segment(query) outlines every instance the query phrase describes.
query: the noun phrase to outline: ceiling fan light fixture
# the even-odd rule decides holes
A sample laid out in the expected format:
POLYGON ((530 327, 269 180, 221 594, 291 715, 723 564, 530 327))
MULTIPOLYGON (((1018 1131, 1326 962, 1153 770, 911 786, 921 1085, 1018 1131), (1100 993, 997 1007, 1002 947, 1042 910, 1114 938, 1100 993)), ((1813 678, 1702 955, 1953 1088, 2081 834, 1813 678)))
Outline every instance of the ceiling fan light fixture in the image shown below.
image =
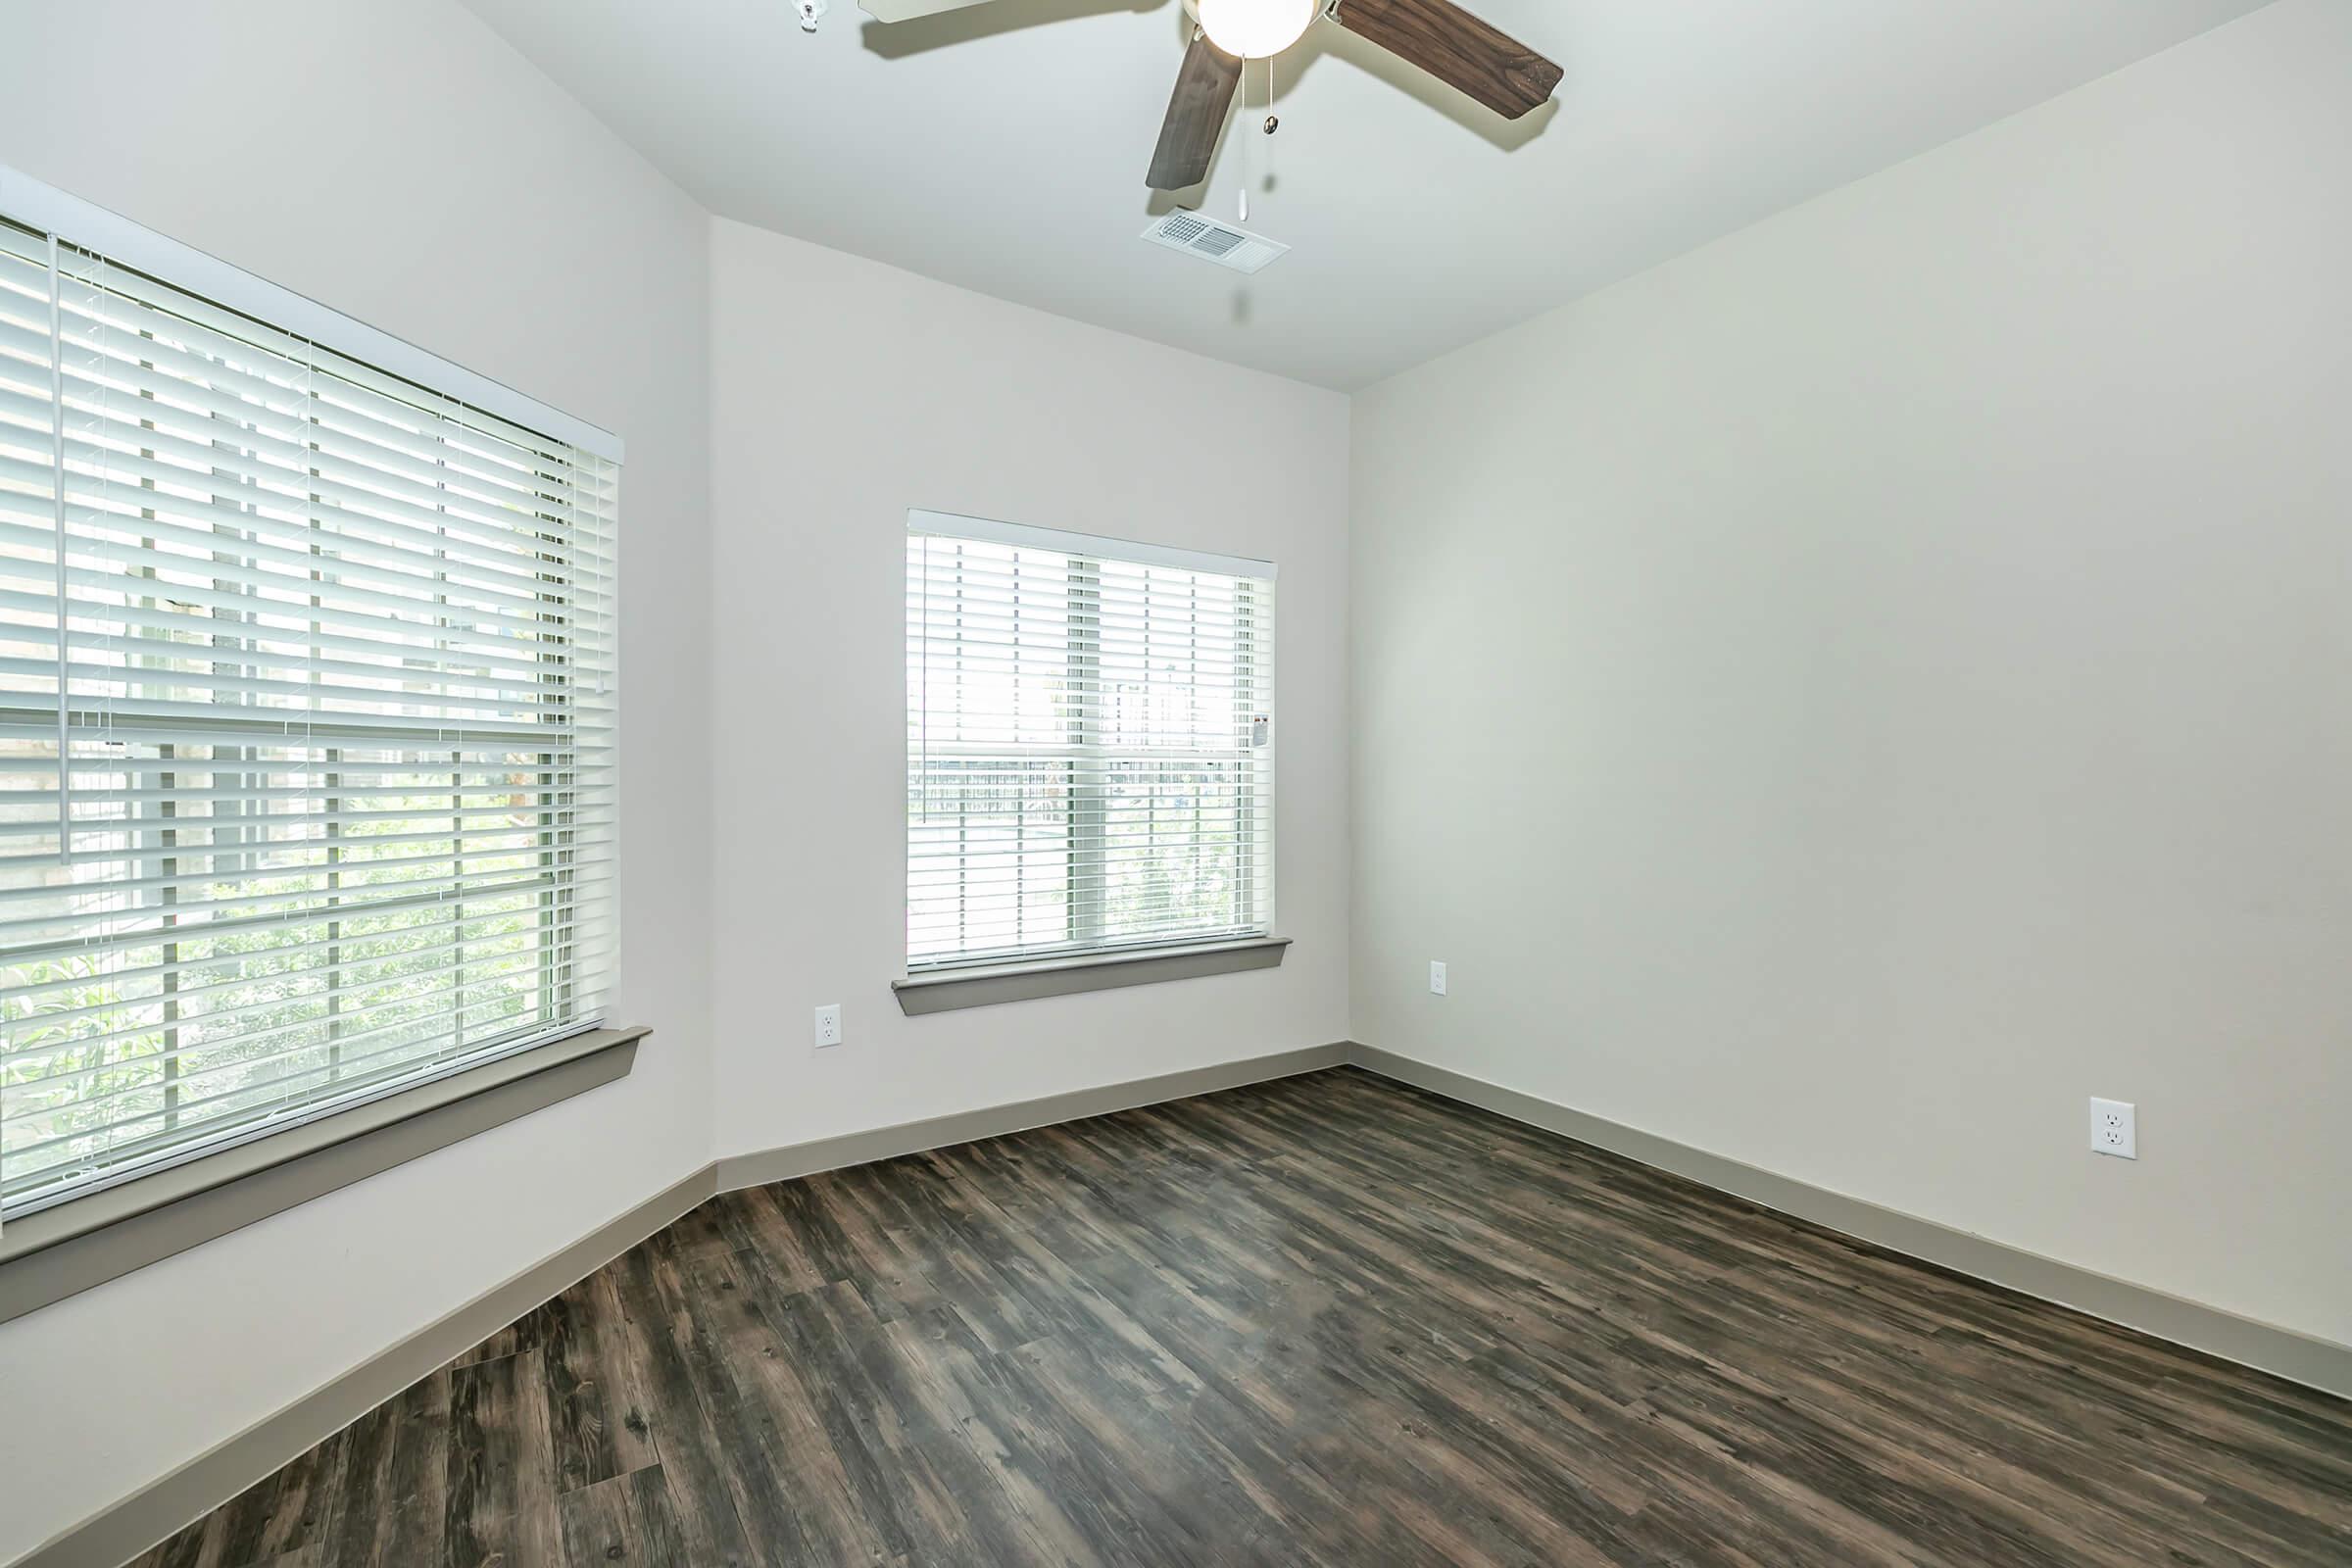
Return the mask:
POLYGON ((1244 59, 1266 59, 1288 48, 1301 37, 1315 16, 1316 0, 1198 0, 1197 19, 1211 42, 1226 53, 1244 59))

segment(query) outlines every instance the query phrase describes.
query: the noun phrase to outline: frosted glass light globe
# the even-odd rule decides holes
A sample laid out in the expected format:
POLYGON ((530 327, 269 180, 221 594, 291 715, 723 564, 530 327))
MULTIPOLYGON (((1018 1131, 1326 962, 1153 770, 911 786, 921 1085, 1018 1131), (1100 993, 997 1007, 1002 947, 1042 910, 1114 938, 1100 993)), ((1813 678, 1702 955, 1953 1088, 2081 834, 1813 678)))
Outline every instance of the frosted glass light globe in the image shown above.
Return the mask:
POLYGON ((1298 40, 1314 18, 1316 0, 1197 0, 1197 19, 1212 43, 1225 52, 1247 60, 1273 57, 1298 40))

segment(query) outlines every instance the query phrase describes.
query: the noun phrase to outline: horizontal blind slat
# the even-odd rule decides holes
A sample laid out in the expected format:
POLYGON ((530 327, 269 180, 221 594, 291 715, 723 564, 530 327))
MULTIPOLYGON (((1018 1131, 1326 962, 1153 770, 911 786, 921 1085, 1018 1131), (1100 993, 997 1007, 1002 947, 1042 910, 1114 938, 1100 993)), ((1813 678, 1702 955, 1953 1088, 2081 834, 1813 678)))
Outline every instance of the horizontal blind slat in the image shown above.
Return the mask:
MULTIPOLYGON (((350 981, 359 992, 342 1010, 319 1012, 261 1029, 246 1028, 228 1039, 204 1039, 173 1048, 125 1055, 97 1065, 57 1069, 12 1081, 12 1098, 0 1121, 60 1108, 41 1104, 37 1090, 168 1063, 184 1064, 212 1054, 229 1053, 229 1059, 204 1071, 215 1072, 254 1065, 310 1046, 301 1044, 256 1051, 254 1047, 321 1027, 349 1029, 365 1020, 460 988, 475 991, 519 976, 536 982, 569 969, 579 956, 568 950, 554 957, 535 949, 504 954, 473 951, 479 944, 466 943, 466 951, 379 979, 350 981)), ((266 1018, 270 1012, 343 1000, 334 989, 300 996, 88 1033, 51 1054, 50 1061, 139 1040, 202 1031, 206 1025, 266 1018)), ((79 1109, 96 1102, 100 1095, 77 1095, 67 1108, 79 1109)), ((348 1033, 331 1033, 323 1044, 349 1038, 348 1033)))
MULTIPOLYGON (((281 942, 262 949, 175 958, 169 962, 114 968, 102 976, 105 989, 171 981, 237 965, 248 959, 295 961, 353 940, 327 928, 338 923, 323 917, 281 927, 282 931, 325 933, 295 942, 281 942)), ((18 998, 28 1004, 27 1017, 36 1016, 45 1024, 100 1014, 144 999, 97 1001, 71 1006, 40 1006, 37 1000, 73 990, 89 990, 91 980, 77 976, 25 985, 17 991, 18 998)), ((433 940, 400 949, 403 954, 422 952, 459 941, 461 932, 509 918, 507 911, 496 910, 413 928, 433 940)), ((198 989, 210 990, 232 984, 253 984, 255 979, 309 972, 313 965, 300 964, 284 970, 265 968, 242 973, 234 979, 210 982, 198 989)), ((560 949, 596 948, 597 943, 576 925, 554 944, 560 949)), ((24 1062, 38 1065, 52 1045, 23 1047, 24 1062)), ((326 963, 317 966, 322 974, 336 965, 326 963)), ((158 951, 169 945, 150 943, 158 951)), ((351 963, 373 961, 355 957, 351 963)))

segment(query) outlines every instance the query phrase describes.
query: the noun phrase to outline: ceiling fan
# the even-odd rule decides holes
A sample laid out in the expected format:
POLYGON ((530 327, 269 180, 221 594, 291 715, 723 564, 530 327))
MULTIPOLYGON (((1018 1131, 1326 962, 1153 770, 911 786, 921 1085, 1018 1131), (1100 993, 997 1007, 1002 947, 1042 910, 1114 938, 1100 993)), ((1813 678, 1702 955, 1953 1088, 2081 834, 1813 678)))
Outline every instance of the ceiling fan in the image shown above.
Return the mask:
MULTIPOLYGON (((1295 44, 1318 18, 1329 20, 1402 58, 1508 119, 1518 119, 1547 100, 1562 76, 1562 68, 1447 0, 1184 0, 1197 25, 1179 72, 1149 172, 1148 185, 1165 191, 1189 189, 1205 179, 1247 60, 1270 58, 1295 44)), ((858 0, 862 9, 887 24, 969 7, 987 0, 858 0)))

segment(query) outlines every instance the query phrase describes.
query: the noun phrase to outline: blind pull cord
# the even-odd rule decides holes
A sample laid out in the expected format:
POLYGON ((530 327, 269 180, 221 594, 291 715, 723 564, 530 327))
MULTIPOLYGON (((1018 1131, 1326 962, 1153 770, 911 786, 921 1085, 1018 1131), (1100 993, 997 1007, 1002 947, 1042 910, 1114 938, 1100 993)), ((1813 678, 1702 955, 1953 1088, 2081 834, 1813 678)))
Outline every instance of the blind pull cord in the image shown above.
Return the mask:
POLYGON ((56 657, 58 863, 71 863, 70 666, 68 642, 70 619, 66 520, 65 406, 63 394, 62 296, 58 238, 54 232, 47 236, 50 330, 54 574, 57 599, 56 657))

